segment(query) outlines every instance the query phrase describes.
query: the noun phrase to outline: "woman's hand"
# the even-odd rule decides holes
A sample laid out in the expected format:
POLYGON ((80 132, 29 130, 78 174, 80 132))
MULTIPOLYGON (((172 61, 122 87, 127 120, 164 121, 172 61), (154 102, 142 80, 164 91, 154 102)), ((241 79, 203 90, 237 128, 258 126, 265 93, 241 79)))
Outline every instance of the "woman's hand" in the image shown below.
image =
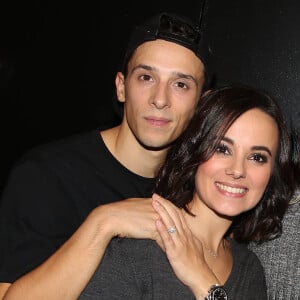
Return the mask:
POLYGON ((156 222, 156 226, 162 240, 167 257, 173 270, 180 281, 190 287, 197 299, 204 299, 210 287, 219 282, 215 275, 209 267, 205 260, 202 244, 200 240, 195 237, 188 226, 185 218, 186 212, 182 209, 177 208, 173 203, 155 194, 152 196, 153 202, 153 206, 160 217, 156 222))

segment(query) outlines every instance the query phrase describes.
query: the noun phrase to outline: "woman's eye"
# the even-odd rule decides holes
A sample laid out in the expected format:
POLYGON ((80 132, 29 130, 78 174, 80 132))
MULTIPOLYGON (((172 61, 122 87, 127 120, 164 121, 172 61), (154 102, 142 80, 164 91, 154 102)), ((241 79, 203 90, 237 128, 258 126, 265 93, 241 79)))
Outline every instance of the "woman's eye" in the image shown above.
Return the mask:
POLYGON ((254 153, 251 157, 251 159, 255 161, 255 162, 262 163, 266 163, 268 160, 266 156, 262 154, 258 153, 254 153))
POLYGON ((222 144, 218 146, 216 150, 216 152, 223 154, 229 154, 229 150, 227 146, 223 144, 222 144))

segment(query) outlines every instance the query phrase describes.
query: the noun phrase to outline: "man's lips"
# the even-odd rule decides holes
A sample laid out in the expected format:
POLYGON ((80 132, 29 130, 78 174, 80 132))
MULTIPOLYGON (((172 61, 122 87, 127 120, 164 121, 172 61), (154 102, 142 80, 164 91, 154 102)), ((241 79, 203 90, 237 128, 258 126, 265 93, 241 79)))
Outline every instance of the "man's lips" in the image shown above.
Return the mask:
POLYGON ((170 122, 170 119, 163 118, 153 117, 145 117, 145 120, 150 124, 156 126, 164 126, 170 122))

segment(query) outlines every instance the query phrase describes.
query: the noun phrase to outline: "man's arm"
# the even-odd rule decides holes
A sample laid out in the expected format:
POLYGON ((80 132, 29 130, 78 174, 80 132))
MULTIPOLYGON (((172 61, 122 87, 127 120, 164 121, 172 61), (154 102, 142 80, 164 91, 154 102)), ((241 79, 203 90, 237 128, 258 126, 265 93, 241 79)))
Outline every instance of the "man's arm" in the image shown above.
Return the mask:
POLYGON ((53 255, 37 268, 23 276, 10 285, 6 283, 0 283, 0 294, 4 300, 13 299, 32 299, 51 299, 60 300, 77 299, 98 266, 102 258, 106 248, 112 237, 116 236, 142 238, 158 239, 158 235, 155 227, 155 221, 158 217, 151 204, 152 199, 142 199, 134 198, 100 206, 93 210, 78 229, 53 255))

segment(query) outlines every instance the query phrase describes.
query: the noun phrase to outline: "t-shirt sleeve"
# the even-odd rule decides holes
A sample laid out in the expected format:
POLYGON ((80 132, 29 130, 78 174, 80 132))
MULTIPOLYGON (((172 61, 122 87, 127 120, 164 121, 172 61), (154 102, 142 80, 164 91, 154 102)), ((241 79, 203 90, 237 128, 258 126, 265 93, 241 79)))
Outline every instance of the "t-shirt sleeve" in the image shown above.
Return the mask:
POLYGON ((68 211, 72 210, 67 201, 62 201, 63 198, 67 198, 63 186, 53 172, 38 160, 29 159, 20 161, 11 172, 6 187, 3 192, 0 205, 0 282, 13 282, 19 277, 35 268, 49 257, 69 236, 76 229, 73 224, 72 217, 68 218, 68 211))

